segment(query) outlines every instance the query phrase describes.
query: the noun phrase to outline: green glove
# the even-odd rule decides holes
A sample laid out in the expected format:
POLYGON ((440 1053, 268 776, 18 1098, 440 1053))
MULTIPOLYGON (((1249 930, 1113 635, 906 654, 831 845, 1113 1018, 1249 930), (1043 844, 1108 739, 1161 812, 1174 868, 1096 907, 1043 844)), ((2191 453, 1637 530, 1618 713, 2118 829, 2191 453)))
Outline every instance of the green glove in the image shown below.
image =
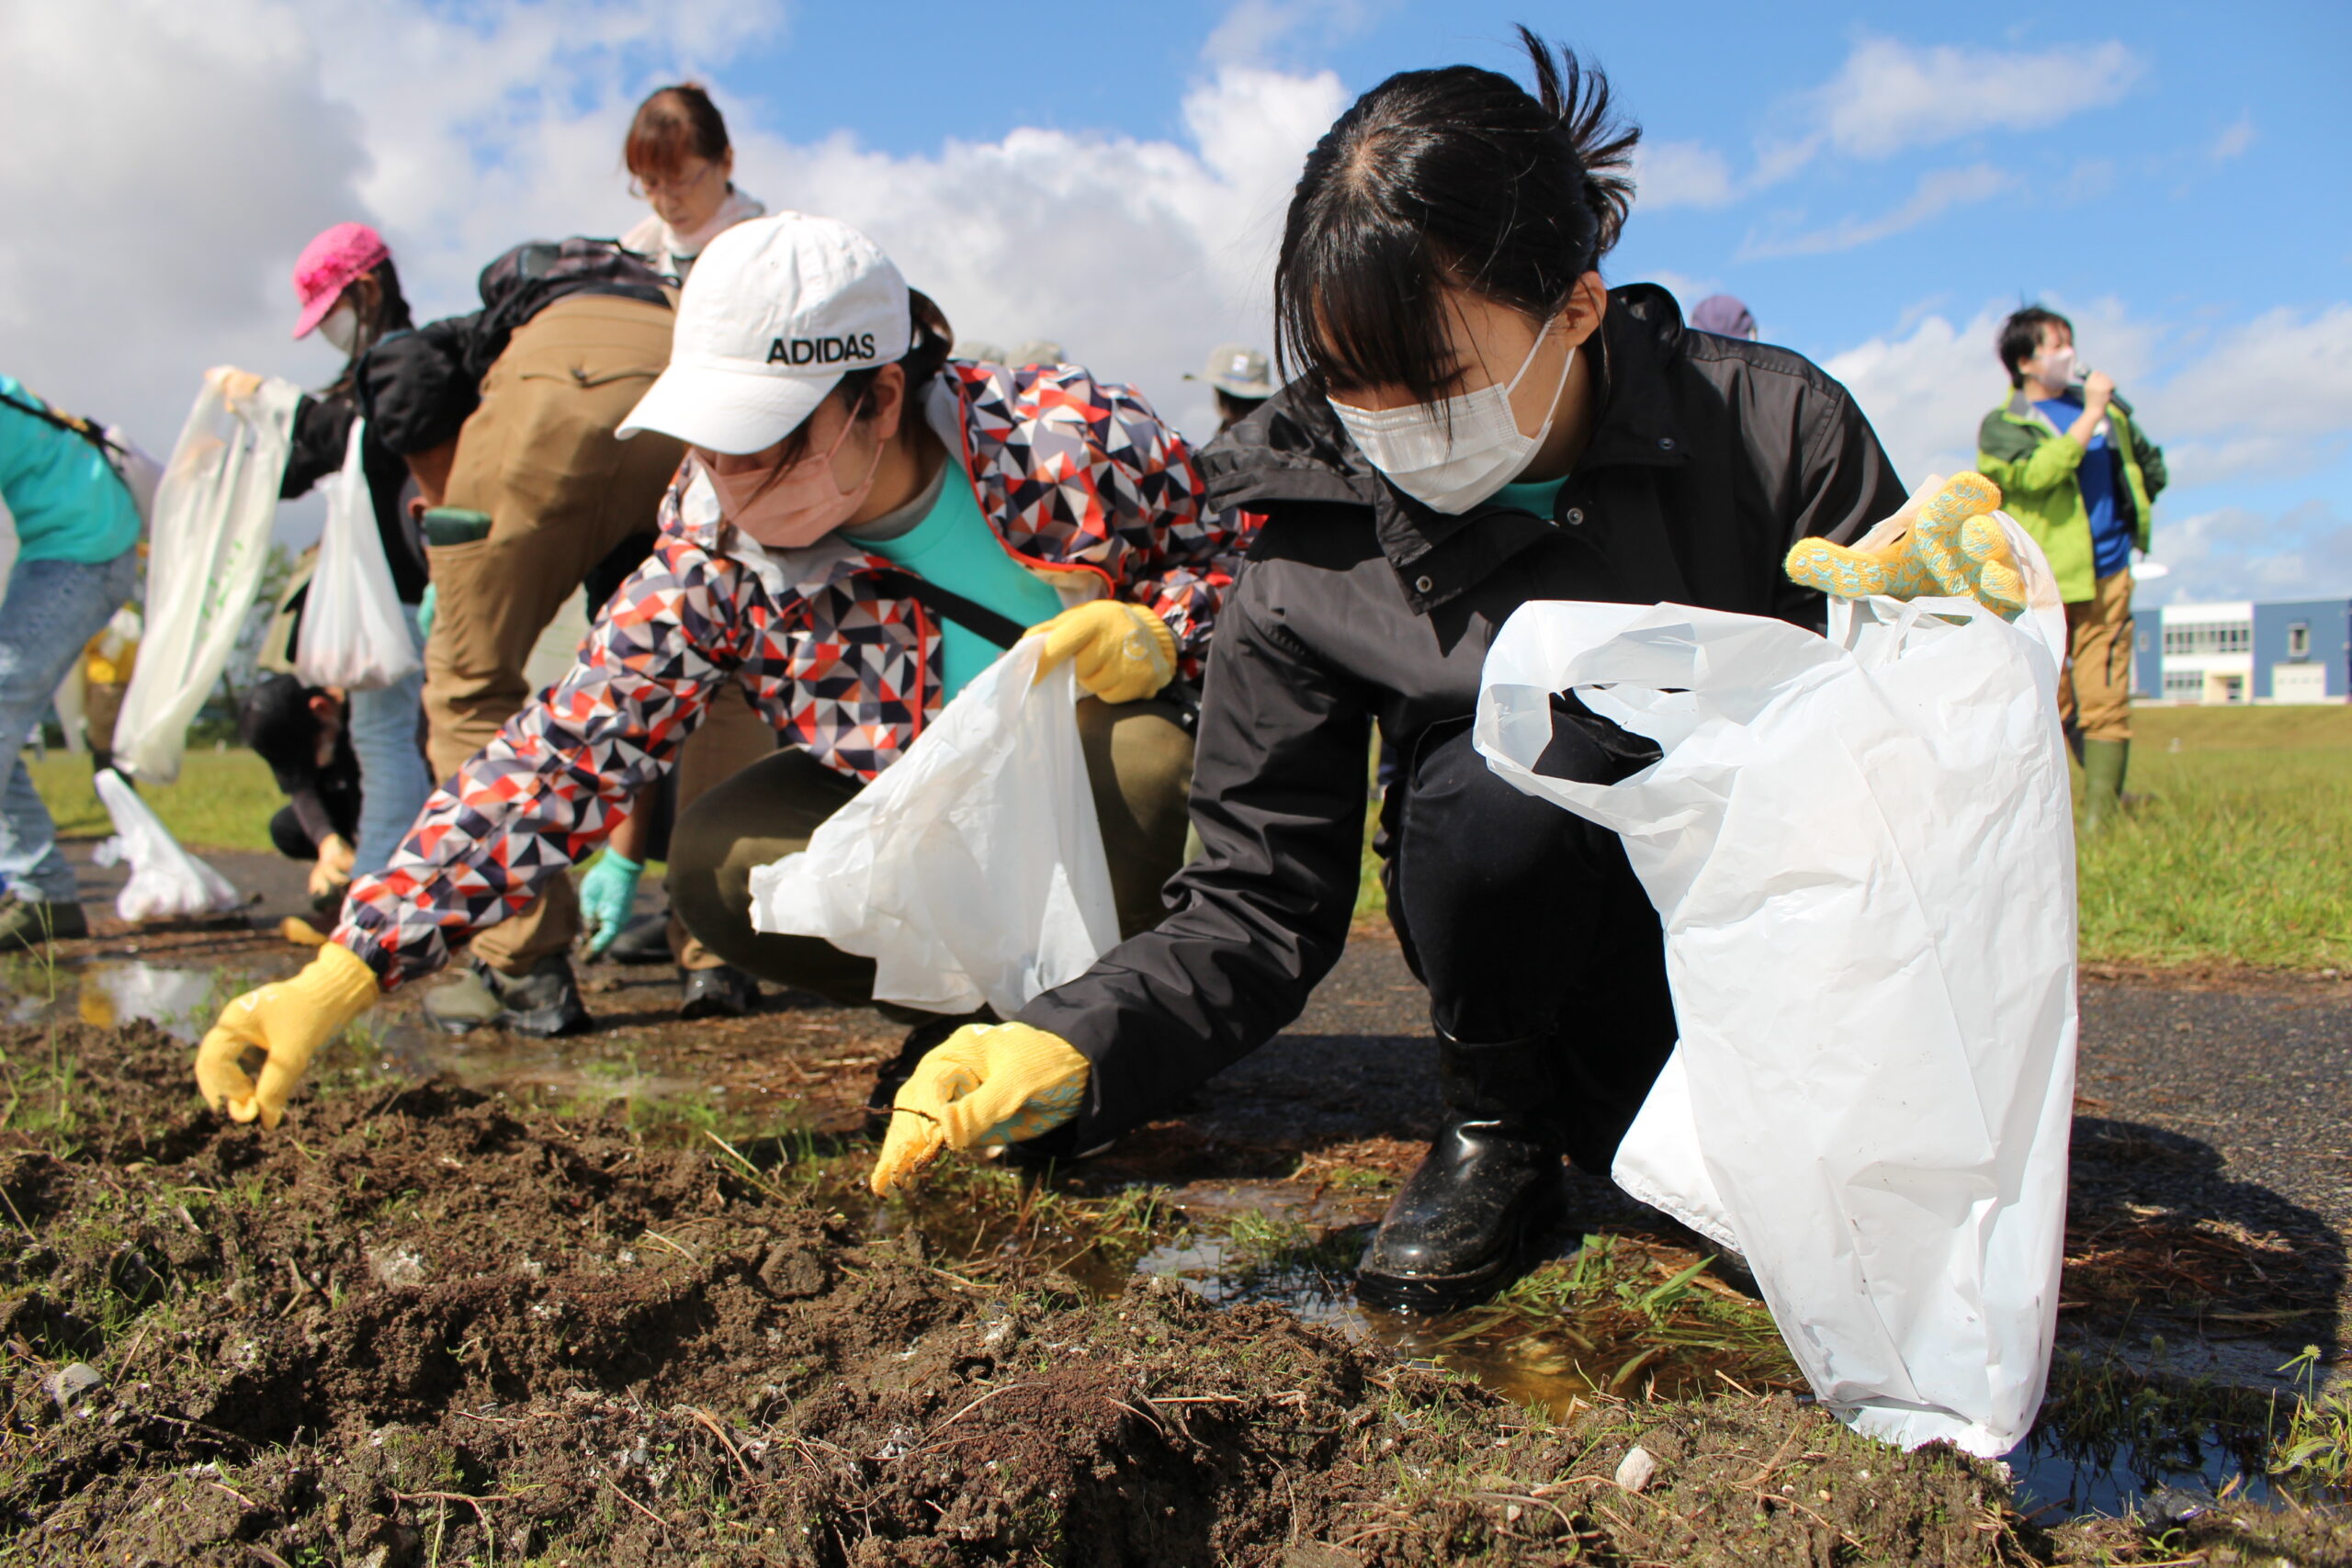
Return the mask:
POLYGON ((434 624, 437 609, 436 585, 428 581, 421 597, 417 609, 417 623, 420 636, 429 637, 434 624))
POLYGON ((579 897, 590 935, 586 952, 592 957, 600 955, 616 941, 629 919, 644 866, 607 847, 580 884, 579 897))

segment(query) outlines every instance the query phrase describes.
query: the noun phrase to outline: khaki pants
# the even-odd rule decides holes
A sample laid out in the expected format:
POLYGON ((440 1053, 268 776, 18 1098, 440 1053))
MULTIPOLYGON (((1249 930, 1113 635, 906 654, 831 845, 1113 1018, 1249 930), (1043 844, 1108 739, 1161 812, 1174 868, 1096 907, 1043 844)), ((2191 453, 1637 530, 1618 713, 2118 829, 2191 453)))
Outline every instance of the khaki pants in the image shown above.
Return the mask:
MULTIPOLYGON (((678 763, 674 809, 681 817, 714 786, 772 755, 777 749, 778 734, 753 705, 741 686, 730 681, 717 695, 701 724, 683 746, 678 763)), ((726 962, 696 941, 673 908, 670 915, 667 936, 673 955, 681 967, 691 971, 720 967, 726 962)))
POLYGON ((2093 599, 2065 604, 2070 645, 2070 667, 2062 676, 2059 694, 2062 721, 2078 727, 2085 740, 2130 741, 2130 712, 2134 631, 2132 611, 2132 578, 2128 569, 2098 580, 2093 599))
MULTIPOLYGON (((841 952, 820 939, 755 932, 751 926, 749 880, 752 869, 804 849, 816 828, 858 792, 859 784, 793 747, 752 766, 707 792, 692 811, 682 811, 673 835, 668 886, 672 906, 709 951, 759 978, 853 1005, 871 1002, 874 961, 841 952)), ((1143 702, 1111 706, 1088 698, 1078 705, 1080 728, 1123 936, 1151 928, 1165 916, 1159 888, 1182 863, 1193 745, 1170 704, 1143 702)))
MULTIPOLYGON (((424 653, 428 754, 436 778, 445 780, 489 742, 530 696, 522 668, 536 639, 588 573, 622 537, 649 528, 684 452, 678 441, 650 434, 622 442, 612 434, 668 362, 673 316, 664 307, 607 296, 574 295, 548 306, 516 333, 482 383, 482 401, 460 432, 446 498, 448 506, 481 511, 493 520, 487 538, 461 545, 427 547, 438 611, 424 653)), ((503 973, 521 973, 546 954, 566 949, 581 926, 570 878, 560 878, 530 908, 476 935, 473 953, 503 973)))

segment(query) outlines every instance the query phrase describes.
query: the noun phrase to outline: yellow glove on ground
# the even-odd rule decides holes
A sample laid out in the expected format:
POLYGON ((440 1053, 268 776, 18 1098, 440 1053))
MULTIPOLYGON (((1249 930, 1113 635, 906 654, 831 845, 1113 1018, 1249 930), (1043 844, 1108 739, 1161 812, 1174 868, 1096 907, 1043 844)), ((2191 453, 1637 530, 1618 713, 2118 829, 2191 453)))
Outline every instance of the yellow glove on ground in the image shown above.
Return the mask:
POLYGON ((242 1122, 260 1118, 266 1128, 277 1127, 317 1047, 363 1013, 377 1000, 380 987, 367 963, 343 945, 328 943, 310 964, 290 979, 265 986, 230 1002, 198 1046, 194 1067, 198 1091, 210 1105, 242 1122), (253 1046, 266 1054, 258 1086, 248 1077, 239 1058, 253 1046))
POLYGON ((1177 651, 1172 633, 1162 619, 1138 605, 1102 599, 1071 608, 1028 630, 1025 636, 1046 638, 1039 676, 1065 659, 1074 660, 1076 678, 1082 688, 1105 703, 1121 704, 1152 696, 1167 685, 1176 673, 1177 651))
POLYGON ((1072 1120, 1080 1107, 1090 1071, 1088 1060, 1060 1037, 1022 1023, 966 1025, 925 1055, 895 1097, 895 1111, 870 1183, 875 1194, 883 1195, 951 1146, 959 1150, 1030 1139, 1072 1120))
POLYGON ((1982 476, 1969 471, 1945 479, 1930 479, 1894 516, 1878 525, 1854 547, 1842 547, 1816 537, 1802 540, 1787 554, 1786 570, 1792 582, 1846 599, 1882 594, 1901 599, 1935 595, 1971 598, 2011 620, 2026 607, 2023 579, 1995 513, 2002 502, 1998 489, 1982 476))

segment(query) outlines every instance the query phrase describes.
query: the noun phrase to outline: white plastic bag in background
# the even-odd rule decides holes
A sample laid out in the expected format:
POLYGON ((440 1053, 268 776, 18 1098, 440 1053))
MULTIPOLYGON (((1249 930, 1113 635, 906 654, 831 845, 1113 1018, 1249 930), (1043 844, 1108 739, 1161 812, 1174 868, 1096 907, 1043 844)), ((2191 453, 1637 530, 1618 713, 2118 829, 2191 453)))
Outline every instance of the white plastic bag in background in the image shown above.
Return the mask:
POLYGON ((1498 774, 1618 832, 1663 921, 1680 1041, 1621 1148, 1612 1175, 1627 1190, 1746 1256, 1787 1343, 1821 1401, 1862 1432, 1908 1447, 1942 1438, 1986 1457, 2007 1450, 2030 1430, 2043 1393, 2058 1301, 2076 1028, 2075 862, 2066 761, 2054 709, 2058 662, 2032 615, 2015 626, 1965 600, 1874 600, 1840 608, 1835 641, 1781 622, 1684 607, 1529 603, 1498 635, 1484 668, 1476 742, 1498 774), (1663 760, 1616 785, 1578 784, 1532 771, 1552 733, 1550 694, 1574 687, 1593 710, 1660 742, 1663 760))
POLYGON ((1068 661, 1036 680, 1041 640, 1023 640, 960 692, 895 763, 818 829, 806 850, 751 873, 752 917, 756 931, 816 937, 876 961, 876 999, 954 1014, 988 1005, 1006 1018, 1039 992, 1080 976, 1118 939, 1116 912, 1074 712, 1077 688, 1068 661))
POLYGON ((368 690, 389 685, 415 671, 420 661, 384 553, 363 464, 364 421, 355 420, 350 428, 345 465, 325 485, 326 513, 316 567, 304 605, 295 664, 297 676, 308 685, 368 690))
POLYGON ((300 389, 283 379, 266 379, 251 397, 231 401, 217 370, 206 376, 156 493, 144 601, 148 632, 116 725, 116 755, 124 772, 141 780, 168 784, 177 778, 188 725, 217 682, 249 613, 264 570, 300 389))
POLYGON ((235 908, 243 900, 237 889, 210 866, 181 847, 140 795, 110 768, 95 774, 95 789, 109 814, 117 834, 99 849, 98 863, 109 865, 127 859, 132 870, 115 904, 119 916, 128 921, 204 915, 235 908))

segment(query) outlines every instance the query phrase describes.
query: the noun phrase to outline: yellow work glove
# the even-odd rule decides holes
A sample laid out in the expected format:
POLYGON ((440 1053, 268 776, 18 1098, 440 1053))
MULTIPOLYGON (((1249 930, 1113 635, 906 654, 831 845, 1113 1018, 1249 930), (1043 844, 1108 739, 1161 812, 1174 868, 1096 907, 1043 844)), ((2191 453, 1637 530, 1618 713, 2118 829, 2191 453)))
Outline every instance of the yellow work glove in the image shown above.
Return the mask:
POLYGON ((1902 599, 1937 595, 1971 598, 2011 620, 2025 608, 2024 581, 1996 516, 2001 492, 1984 477, 1972 472, 1927 482, 1894 516, 1877 525, 1856 547, 1842 547, 1816 537, 1801 540, 1786 557, 1786 571, 1792 581, 1844 599, 1883 595, 1902 599))
POLYGON ((234 402, 250 400, 263 386, 264 378, 258 374, 230 366, 215 367, 207 372, 207 378, 215 382, 228 400, 234 402))
POLYGON ((194 1067, 198 1091, 209 1104, 243 1122, 260 1118, 267 1129, 278 1126, 288 1101, 319 1045, 368 1010, 380 990, 370 967, 348 948, 330 942, 310 964, 290 979, 265 986, 230 1002, 198 1046, 194 1067), (239 1060, 245 1049, 257 1047, 267 1055, 257 1086, 239 1060))
POLYGON ((951 1146, 959 1150, 1030 1139, 1071 1121, 1080 1107, 1090 1070, 1087 1059, 1057 1035, 1017 1023, 966 1025, 925 1055, 895 1097, 894 1114, 870 1183, 874 1193, 882 1196, 951 1146))
POLYGON ((1162 618, 1136 604, 1102 599, 1071 608, 1028 630, 1024 637, 1046 638, 1044 656, 1037 666, 1039 677, 1064 660, 1073 660, 1076 677, 1081 688, 1107 704, 1122 704, 1153 696, 1176 675, 1177 653, 1174 637, 1162 618))

